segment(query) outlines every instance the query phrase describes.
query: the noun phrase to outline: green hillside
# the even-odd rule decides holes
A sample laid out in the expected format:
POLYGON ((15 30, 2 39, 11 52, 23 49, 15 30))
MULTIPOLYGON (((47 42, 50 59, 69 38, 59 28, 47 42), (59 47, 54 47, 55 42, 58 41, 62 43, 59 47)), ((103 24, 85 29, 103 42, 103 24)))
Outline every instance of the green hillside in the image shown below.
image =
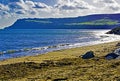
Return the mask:
POLYGON ((101 19, 87 22, 74 23, 69 23, 65 25, 118 25, 119 23, 119 21, 110 19, 108 19, 104 18, 106 19, 101 19))
POLYGON ((27 22, 34 22, 39 23, 48 24, 53 23, 51 21, 39 20, 24 20, 27 22))

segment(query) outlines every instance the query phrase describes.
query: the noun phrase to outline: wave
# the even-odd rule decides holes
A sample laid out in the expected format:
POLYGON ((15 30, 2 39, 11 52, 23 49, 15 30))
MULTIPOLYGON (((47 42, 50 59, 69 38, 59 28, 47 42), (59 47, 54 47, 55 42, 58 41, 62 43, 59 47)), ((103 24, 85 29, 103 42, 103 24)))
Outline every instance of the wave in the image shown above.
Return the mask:
POLYGON ((1 50, 0 55, 5 54, 10 54, 22 52, 35 51, 48 50, 58 50, 72 48, 84 46, 92 45, 96 44, 105 43, 109 42, 116 41, 120 40, 120 36, 116 35, 102 34, 96 37, 101 38, 100 40, 87 42, 80 43, 76 43, 70 44, 69 43, 65 44, 61 44, 50 46, 41 47, 31 48, 27 48, 16 50, 12 50, 2 51, 1 50))
MULTIPOLYGON (((60 50, 65 49, 76 48, 77 47, 88 46, 98 44, 110 42, 116 41, 120 40, 120 36, 119 35, 109 34, 105 34, 106 31, 104 31, 100 33, 99 34, 96 30, 96 32, 92 32, 95 37, 95 38, 99 38, 99 40, 86 42, 78 43, 68 43, 55 45, 42 47, 28 48, 21 49, 17 50, 13 50, 1 51, 0 54, 0 60, 8 59, 9 58, 13 58, 25 56, 30 56, 34 55, 43 54, 49 52, 60 50)), ((85 36, 84 38, 86 38, 85 36)), ((89 38, 88 39, 89 41, 89 38)))
POLYGON ((28 52, 33 51, 40 51, 44 50, 53 49, 65 48, 71 44, 66 43, 68 44, 61 44, 50 46, 41 47, 31 48, 27 48, 16 50, 12 50, 2 51, 1 50, 0 55, 6 54, 10 54, 24 52, 26 52, 30 51, 28 52))

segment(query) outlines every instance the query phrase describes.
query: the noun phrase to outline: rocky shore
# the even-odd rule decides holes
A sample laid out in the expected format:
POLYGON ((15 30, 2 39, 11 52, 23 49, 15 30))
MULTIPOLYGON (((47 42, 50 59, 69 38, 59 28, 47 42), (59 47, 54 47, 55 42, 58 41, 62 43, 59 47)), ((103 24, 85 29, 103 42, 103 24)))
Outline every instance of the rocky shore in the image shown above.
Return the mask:
POLYGON ((115 34, 120 35, 120 27, 115 27, 115 28, 111 30, 108 32, 106 33, 109 34, 115 34))

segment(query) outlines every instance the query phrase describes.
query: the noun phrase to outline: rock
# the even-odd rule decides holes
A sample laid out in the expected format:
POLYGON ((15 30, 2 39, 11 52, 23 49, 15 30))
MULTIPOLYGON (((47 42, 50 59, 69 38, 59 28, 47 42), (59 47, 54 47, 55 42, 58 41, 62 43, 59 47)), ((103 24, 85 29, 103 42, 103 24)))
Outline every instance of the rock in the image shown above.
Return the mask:
POLYGON ((108 34, 115 34, 120 35, 120 27, 117 27, 113 29, 110 31, 106 33, 108 34))
POLYGON ((119 56, 115 59, 120 59, 120 56, 119 56))
POLYGON ((115 53, 110 53, 105 56, 105 58, 108 60, 115 59, 120 55, 118 55, 115 53))
POLYGON ((116 46, 120 46, 120 43, 117 43, 116 46))
POLYGON ((120 55, 120 48, 119 48, 114 51, 115 54, 120 55))
POLYGON ((85 59, 89 59, 95 57, 94 52, 92 51, 88 51, 86 54, 82 55, 82 58, 85 59))
POLYGON ((111 53, 108 54, 104 57, 109 60, 111 59, 115 59, 120 58, 120 48, 116 49, 113 53, 111 53))

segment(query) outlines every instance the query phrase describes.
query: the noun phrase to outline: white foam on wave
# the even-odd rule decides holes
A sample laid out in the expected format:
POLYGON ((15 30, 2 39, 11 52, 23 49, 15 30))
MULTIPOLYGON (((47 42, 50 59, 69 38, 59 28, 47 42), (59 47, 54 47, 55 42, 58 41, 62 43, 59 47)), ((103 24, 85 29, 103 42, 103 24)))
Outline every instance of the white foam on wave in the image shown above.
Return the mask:
MULTIPOLYGON (((91 41, 91 40, 88 42, 77 43, 69 44, 70 43, 64 44, 60 44, 51 46, 39 47, 32 48, 28 49, 30 48, 17 50, 13 51, 16 53, 17 52, 24 52, 28 51, 30 53, 31 51, 31 53, 35 51, 37 51, 35 53, 41 54, 45 52, 49 52, 57 50, 66 49, 80 47, 84 46, 88 46, 98 44, 111 42, 120 40, 120 35, 108 34, 104 34, 110 30, 92 30, 87 32, 91 33, 92 33, 92 34, 95 38, 99 38, 99 40, 95 41, 91 41)), ((83 38, 79 38, 77 39, 82 39, 86 38, 87 40, 87 37, 81 37, 83 38)), ((92 36, 88 37, 88 40, 93 37, 90 37, 92 36)), ((3 54, 6 54, 7 52, 4 53, 3 51, 3 54)))
MULTIPOLYGON (((99 44, 112 42, 116 41, 120 41, 120 35, 110 34, 106 34, 106 32, 110 31, 108 30, 102 30, 104 31, 101 30, 100 32, 96 31, 93 31, 94 35, 95 36, 97 36, 95 37, 100 39, 96 41, 85 42, 81 43, 77 43, 70 46, 70 47, 74 46, 72 47, 78 47, 87 46, 99 44)), ((89 41, 89 38, 88 39, 89 41)))
MULTIPOLYGON (((28 49, 30 48, 26 49, 16 50, 15 49, 14 54, 10 54, 9 57, 5 54, 8 52, 6 52, 2 54, 4 56, 0 57, 0 60, 11 58, 19 57, 24 56, 30 56, 34 55, 43 54, 49 52, 60 50, 65 49, 75 48, 78 47, 87 46, 99 44, 111 42, 115 41, 119 41, 120 39, 120 35, 108 34, 104 34, 110 30, 101 30, 91 31, 93 30, 87 32, 91 33, 95 38, 99 38, 99 40, 95 41, 90 40, 89 42, 76 43, 70 44, 69 43, 65 44, 60 44, 51 46, 41 47, 32 48, 28 49)), ((88 41, 90 38, 92 37, 88 37, 88 41)))
MULTIPOLYGON (((79 47, 86 46, 94 45, 99 44, 111 42, 118 41, 120 40, 120 35, 108 34, 104 34, 110 30, 102 30, 100 31, 92 31, 90 32, 94 34, 93 35, 97 38, 98 38, 100 39, 96 41, 84 42, 80 43, 68 44, 61 44, 54 46, 50 46, 44 48, 47 48, 43 50, 46 50, 48 52, 54 51, 57 50, 67 49, 79 47)), ((37 48, 35 49, 40 49, 41 51, 41 48, 37 48)), ((78 39, 79 39, 79 38, 78 37, 78 39)), ((89 41, 89 38, 88 39, 89 41)))
MULTIPOLYGON (((109 34, 104 34, 110 30, 98 30, 94 31, 90 30, 92 31, 87 31, 93 34, 95 38, 99 38, 99 40, 95 41, 91 41, 91 40, 88 42, 77 43, 69 44, 70 43, 64 44, 60 44, 51 46, 41 47, 31 48, 33 49, 28 50, 30 54, 31 51, 31 53, 34 52, 37 54, 42 54, 48 52, 59 50, 66 49, 74 48, 78 47, 87 46, 94 45, 98 44, 111 42, 120 40, 120 36, 119 35, 109 34)), ((88 39, 88 41, 90 37, 91 38, 90 36, 88 39)))

